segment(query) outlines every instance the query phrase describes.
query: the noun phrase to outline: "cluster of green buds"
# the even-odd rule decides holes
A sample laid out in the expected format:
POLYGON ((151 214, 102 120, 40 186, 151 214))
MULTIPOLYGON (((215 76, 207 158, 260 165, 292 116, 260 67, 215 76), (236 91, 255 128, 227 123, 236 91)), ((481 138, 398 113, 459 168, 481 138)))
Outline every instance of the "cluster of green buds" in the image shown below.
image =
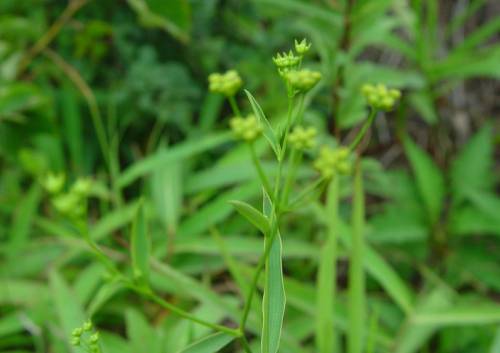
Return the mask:
POLYGON ((241 88, 243 82, 237 71, 233 70, 230 70, 224 73, 214 73, 210 74, 208 78, 209 82, 209 88, 211 92, 218 93, 222 94, 228 97, 234 96, 237 91, 241 88))
POLYGON ((312 88, 318 83, 321 78, 321 73, 317 71, 313 71, 308 69, 304 69, 300 70, 294 70, 287 72, 285 76, 291 87, 296 93, 300 92, 304 93, 308 91, 312 88))
POLYGON ((263 130, 259 120, 253 114, 249 114, 246 118, 240 117, 233 117, 230 121, 230 126, 232 130, 236 137, 245 141, 250 142, 254 141, 261 134, 263 130))
POLYGON ((64 192, 65 179, 65 175, 61 173, 58 174, 50 173, 43 179, 42 183, 44 187, 51 196, 52 203, 55 209, 62 214, 74 218, 79 218, 85 214, 86 206, 86 201, 92 185, 92 181, 88 178, 80 178, 75 181, 67 192, 64 192))
POLYGON ((389 89, 383 84, 372 85, 370 84, 364 84, 361 90, 367 101, 369 105, 378 110, 383 110, 388 111, 392 110, 394 106, 401 96, 401 92, 396 89, 389 89))
POLYGON ((101 351, 99 344, 99 333, 93 330, 93 326, 91 321, 87 321, 80 327, 76 328, 72 331, 71 338, 71 344, 74 346, 80 346, 84 348, 88 353, 100 353, 101 351))
POLYGON ((345 175, 350 174, 352 169, 352 164, 349 158, 350 156, 350 150, 346 147, 340 147, 335 149, 325 146, 320 150, 319 155, 314 163, 314 167, 319 171, 322 177, 326 179, 330 179, 338 174, 345 175))
POLYGON ((293 130, 288 137, 288 140, 292 147, 298 150, 304 151, 305 150, 314 148, 316 144, 316 140, 317 130, 313 127, 305 128, 301 126, 297 126, 293 130))
POLYGON ((295 39, 295 48, 296 54, 291 50, 287 53, 285 52, 281 53, 277 53, 273 60, 281 76, 285 77, 287 73, 293 70, 299 70, 303 56, 310 50, 311 44, 307 43, 306 39, 299 42, 295 39))
POLYGON ((291 70, 298 68, 301 58, 302 57, 295 55, 290 49, 289 53, 278 53, 274 58, 273 56, 273 61, 278 69, 278 71, 282 76, 284 75, 291 70))

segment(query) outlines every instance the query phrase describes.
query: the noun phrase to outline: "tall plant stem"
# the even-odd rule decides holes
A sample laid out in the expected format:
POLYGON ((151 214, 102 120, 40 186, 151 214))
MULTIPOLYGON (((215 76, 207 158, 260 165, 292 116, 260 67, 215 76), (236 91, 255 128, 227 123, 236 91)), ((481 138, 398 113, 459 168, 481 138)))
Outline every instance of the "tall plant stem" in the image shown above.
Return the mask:
POLYGON ((332 317, 334 310, 336 294, 336 281, 337 273, 336 269, 337 253, 338 212, 339 196, 339 177, 335 177, 328 185, 326 209, 329 221, 326 240, 321 250, 317 281, 316 322, 316 347, 318 353, 330 353, 334 352, 337 345, 334 323, 332 317))
POLYGON ((234 96, 228 96, 228 100, 230 104, 233 111, 233 114, 240 117, 242 116, 239 108, 234 96))
POLYGON ((362 353, 364 344, 365 336, 364 328, 366 313, 365 284, 365 276, 363 268, 364 248, 364 234, 365 220, 364 195, 360 157, 357 159, 354 174, 354 188, 352 218, 352 242, 349 259, 350 260, 349 273, 349 300, 348 313, 349 321, 348 340, 347 344, 348 348, 348 353, 362 353))
POLYGON ((272 189, 269 181, 263 169, 260 161, 257 155, 253 142, 249 142, 251 143, 248 143, 253 164, 256 169, 260 179, 267 194, 271 196, 272 194, 272 189))
POLYGON ((365 135, 372 124, 377 114, 377 112, 375 109, 371 109, 370 113, 368 117, 357 134, 354 139, 349 146, 350 151, 354 151, 356 148, 360 143, 365 135))

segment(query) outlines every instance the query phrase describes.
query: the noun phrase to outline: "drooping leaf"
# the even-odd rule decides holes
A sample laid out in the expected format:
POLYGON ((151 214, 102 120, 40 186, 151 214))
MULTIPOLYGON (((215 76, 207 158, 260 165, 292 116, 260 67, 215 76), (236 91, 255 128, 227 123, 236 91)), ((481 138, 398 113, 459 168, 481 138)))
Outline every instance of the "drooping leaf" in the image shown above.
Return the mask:
POLYGON ((208 336, 201 339, 193 343, 184 349, 177 353, 214 353, 218 352, 223 348, 233 341, 235 337, 223 332, 219 332, 208 336))
POLYGON ((253 207, 247 203, 242 201, 232 200, 230 202, 240 214, 256 227, 264 234, 269 234, 270 230, 270 225, 268 220, 263 214, 253 207))

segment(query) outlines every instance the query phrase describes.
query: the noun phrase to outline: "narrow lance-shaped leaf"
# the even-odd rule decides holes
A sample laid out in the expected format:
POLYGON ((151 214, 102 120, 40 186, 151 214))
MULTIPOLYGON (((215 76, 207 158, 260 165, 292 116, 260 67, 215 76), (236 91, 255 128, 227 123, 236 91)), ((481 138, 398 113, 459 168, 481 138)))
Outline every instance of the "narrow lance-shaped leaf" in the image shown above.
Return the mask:
POLYGON ((226 346, 236 338, 226 333, 220 332, 221 333, 216 333, 203 338, 193 343, 184 349, 177 353, 214 353, 219 352, 222 348, 226 346))
POLYGON ((260 106, 252 95, 249 91, 245 90, 245 92, 250 102, 253 111, 255 115, 263 125, 264 129, 264 135, 270 144, 278 159, 280 159, 281 154, 280 147, 276 133, 269 122, 260 106))
POLYGON ((142 203, 139 208, 132 227, 131 242, 131 248, 130 246, 134 275, 142 285, 147 285, 149 273, 149 264, 150 242, 149 234, 148 234, 146 221, 144 213, 144 206, 142 203))
MULTIPOLYGON (((284 286, 282 262, 282 242, 278 227, 271 222, 271 232, 265 239, 265 244, 272 240, 271 248, 265 264, 265 275, 263 304, 263 321, 261 341, 261 347, 262 353, 274 353, 278 352, 280 341, 286 301, 284 286)), ((272 220, 275 216, 270 198, 264 190, 264 198, 263 209, 264 215, 272 220)))
POLYGON ((256 227, 264 234, 269 234, 270 228, 269 222, 267 218, 263 214, 253 207, 247 203, 240 201, 234 200, 230 202, 240 214, 256 227))

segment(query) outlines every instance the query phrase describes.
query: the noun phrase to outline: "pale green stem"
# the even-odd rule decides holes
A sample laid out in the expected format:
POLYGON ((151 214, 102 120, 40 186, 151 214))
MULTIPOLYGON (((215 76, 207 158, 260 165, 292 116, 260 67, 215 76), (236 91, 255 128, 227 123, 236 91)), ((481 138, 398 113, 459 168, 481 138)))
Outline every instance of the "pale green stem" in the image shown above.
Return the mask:
POLYGON ((321 178, 308 185, 296 198, 291 201, 289 205, 286 206, 287 211, 288 210, 292 208, 298 204, 315 190, 319 187, 323 185, 326 180, 323 178, 321 178))
POLYGON ((354 186, 352 218, 352 242, 349 260, 349 282, 348 313, 349 321, 348 340, 347 344, 348 348, 348 353, 362 353, 365 339, 364 328, 366 312, 365 283, 365 274, 363 269, 364 249, 364 224, 365 220, 364 199, 364 193, 362 181, 362 176, 360 160, 358 158, 355 169, 354 178, 354 186))
POLYGON ((318 299, 316 303, 316 326, 316 345, 318 353, 332 353, 337 345, 337 337, 332 316, 334 312, 336 293, 336 279, 337 243, 338 221, 339 187, 339 178, 337 177, 330 181, 327 194, 326 209, 328 217, 328 226, 327 237, 321 251, 317 280, 318 292, 318 299))
POLYGON ((377 112, 375 109, 371 109, 370 113, 368 117, 364 123, 362 127, 354 139, 349 146, 349 149, 353 152, 362 140, 369 128, 372 124, 377 114, 377 112))
POLYGON ((289 156, 288 164, 287 175, 285 179, 283 194, 281 200, 281 208, 286 207, 288 201, 289 195, 296 173, 301 161, 302 157, 302 151, 296 150, 298 149, 293 148, 289 156))
POLYGON ((253 297, 257 287, 258 280, 266 262, 268 256, 272 247, 272 243, 277 233, 273 231, 269 238, 269 241, 265 241, 265 247, 264 252, 259 259, 256 270, 255 271, 252 280, 249 292, 247 296, 247 300, 245 304, 242 317, 240 323, 240 330, 244 331, 246 323, 249 313, 253 297))
POLYGON ((242 116, 240 110, 236 101, 234 95, 233 96, 229 96, 227 97, 233 111, 233 114, 236 114, 234 115, 240 117, 242 116))

